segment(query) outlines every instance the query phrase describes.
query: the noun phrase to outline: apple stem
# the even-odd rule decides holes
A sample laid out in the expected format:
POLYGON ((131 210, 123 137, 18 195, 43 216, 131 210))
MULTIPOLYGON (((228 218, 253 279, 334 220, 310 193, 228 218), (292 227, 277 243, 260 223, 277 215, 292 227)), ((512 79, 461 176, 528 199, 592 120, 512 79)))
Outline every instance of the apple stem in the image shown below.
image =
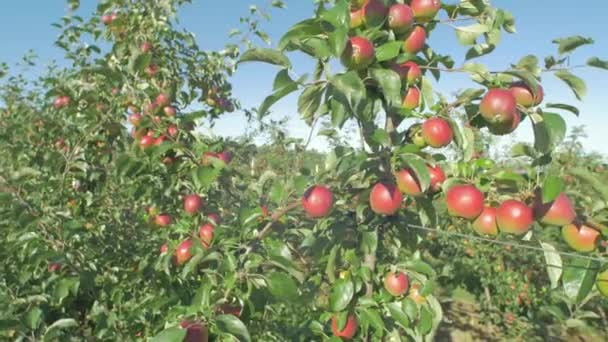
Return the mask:
POLYGON ((290 211, 300 206, 302 202, 298 201, 295 201, 283 208, 275 212, 270 218, 270 221, 266 225, 257 235, 257 239, 260 240, 264 239, 268 235, 272 229, 273 224, 290 211))

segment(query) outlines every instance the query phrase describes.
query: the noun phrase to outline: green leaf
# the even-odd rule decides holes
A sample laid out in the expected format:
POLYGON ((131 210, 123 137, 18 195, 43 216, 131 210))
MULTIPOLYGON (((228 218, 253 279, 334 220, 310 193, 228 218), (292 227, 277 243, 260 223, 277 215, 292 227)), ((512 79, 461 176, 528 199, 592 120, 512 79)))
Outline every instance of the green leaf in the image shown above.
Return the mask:
POLYGON ((32 307, 28 312, 25 318, 25 321, 27 325, 30 329, 36 329, 38 326, 40 322, 40 318, 42 314, 42 310, 38 307, 32 307))
POLYGON ((542 190, 542 203, 548 203, 554 201, 564 189, 564 184, 562 180, 556 176, 550 175, 545 178, 543 183, 542 190))
POLYGON ((323 93, 325 90, 325 84, 317 84, 306 87, 301 94, 298 100, 298 111, 303 119, 310 123, 314 117, 314 115, 319 108, 322 98, 323 93))
POLYGON ((547 108, 551 108, 562 109, 570 112, 578 116, 579 116, 580 112, 579 112, 578 108, 571 105, 558 103, 547 103, 546 106, 547 108))
POLYGON ((518 143, 513 146, 511 150, 511 156, 514 157, 527 156, 532 158, 536 158, 537 155, 533 147, 528 144, 524 143, 518 143))
POLYGON ((319 20, 315 19, 307 19, 292 26, 283 36, 280 40, 278 46, 280 50, 291 50, 293 47, 293 43, 300 43, 302 39, 324 33, 324 31, 319 20))
POLYGON ((547 266, 546 267, 551 284, 551 289, 557 288, 559 284, 559 280, 562 274, 562 260, 560 254, 558 254, 556 248, 552 245, 544 242, 540 242, 541 246, 544 251, 544 255, 547 266))
POLYGON ((293 279, 288 275, 284 273, 278 272, 274 272, 268 276, 268 289, 271 294, 275 297, 280 300, 288 300, 292 301, 298 298, 298 294, 297 289, 297 285, 293 279))
POLYGON ((574 51, 578 47, 589 44, 594 44, 594 40, 590 38, 586 38, 581 36, 572 36, 570 37, 554 39, 552 42, 558 45, 558 53, 563 54, 574 51))
POLYGON ((542 120, 534 122, 535 146, 536 150, 542 153, 547 153, 564 139, 566 131, 566 123, 560 115, 552 113, 543 113, 542 120))
POLYGON ((357 109, 360 103, 362 102, 366 95, 366 91, 363 82, 359 77, 355 71, 335 75, 331 80, 331 84, 334 88, 332 92, 333 96, 339 101, 349 106, 347 109, 354 115, 358 115, 357 109))
POLYGON ((516 66, 518 69, 522 69, 527 71, 531 73, 536 76, 540 75, 541 70, 539 66, 539 62, 538 58, 534 55, 528 55, 526 56, 525 56, 519 60, 516 66))
POLYGON ((582 302, 593 287, 598 267, 597 263, 589 259, 577 258, 571 258, 568 262, 564 264, 562 280, 564 292, 568 298, 574 300, 578 303, 582 302))
POLYGON ((411 169, 414 173, 418 181, 423 192, 427 190, 430 184, 430 174, 425 160, 419 156, 415 154, 411 153, 404 153, 399 156, 406 166, 411 169))
POLYGON ((385 329, 384 323, 381 317, 376 310, 369 308, 359 310, 359 317, 363 323, 368 322, 376 331, 381 332, 385 329))
POLYGON ((456 27, 455 30, 459 43, 463 45, 473 45, 476 43, 476 39, 481 35, 489 31, 489 27, 485 25, 477 23, 467 26, 456 27))
POLYGON ((378 235, 377 230, 372 230, 374 231, 367 231, 362 233, 361 244, 361 251, 366 255, 375 255, 378 245, 378 235))
POLYGON ((427 263, 423 261, 418 259, 414 259, 406 262, 405 265, 407 269, 423 274, 429 277, 433 277, 437 274, 436 273, 432 266, 427 263))
POLYGON ((384 129, 380 128, 376 128, 369 138, 371 145, 376 144, 376 145, 385 146, 387 147, 390 146, 390 137, 389 135, 384 129))
POLYGON ((78 323, 74 319, 70 318, 63 318, 65 319, 60 319, 56 321, 48 327, 47 328, 44 333, 43 337, 43 341, 52 340, 55 331, 58 330, 62 329, 78 327, 78 323))
POLYGON ((150 339, 150 342, 179 342, 183 341, 187 334, 187 330, 179 327, 169 327, 156 335, 150 339))
POLYGON ((216 317, 216 324, 219 330, 226 333, 230 334, 236 337, 240 341, 247 342, 251 341, 251 338, 247 328, 243 322, 240 319, 233 315, 221 315, 216 317))
POLYGON ((597 57, 592 57, 587 60, 587 65, 594 67, 608 70, 608 60, 603 60, 597 57))
POLYGON ((433 316, 429 309, 425 306, 422 306, 420 310, 420 318, 418 324, 418 329, 421 334, 424 335, 428 334, 431 330, 433 326, 433 316))
POLYGON ((505 71, 504 73, 515 77, 520 79, 526 83, 530 88, 535 95, 538 91, 538 82, 533 73, 526 71, 515 70, 505 71))
POLYGON ((398 56, 401 50, 403 43, 402 41, 391 41, 381 45, 375 50, 376 56, 377 61, 381 62, 385 61, 390 60, 398 56))
POLYGON ((329 34, 328 41, 331 48, 332 52, 335 57, 340 57, 343 52, 348 40, 348 30, 344 27, 339 27, 335 30, 329 34))
POLYGON ((210 185, 214 183, 220 175, 222 169, 208 166, 199 166, 198 168, 193 170, 192 175, 192 179, 195 185, 198 189, 203 190, 208 189, 210 185))
POLYGON ((337 0, 332 8, 328 10, 323 10, 320 14, 320 18, 330 23, 335 27, 348 27, 350 22, 350 7, 348 2, 344 0, 337 0))
POLYGON ((335 312, 339 312, 345 309, 351 301, 353 297, 354 293, 354 285, 350 280, 346 279, 338 279, 333 285, 330 292, 329 301, 329 307, 330 311, 335 312))
POLYGON ((149 66, 151 62, 151 58, 152 58, 151 54, 139 54, 141 55, 137 56, 133 63, 132 71, 136 72, 140 72, 139 73, 143 72, 145 68, 149 66))
POLYGON ((373 79, 379 84, 382 91, 389 107, 394 108, 399 108, 401 105, 401 80, 399 75, 395 71, 388 69, 383 69, 373 68, 369 70, 369 71, 373 79))
POLYGON ((587 90, 585 82, 580 78, 566 70, 560 70, 555 72, 555 76, 565 82, 571 89, 579 101, 583 98, 586 94, 587 90))
POLYGON ((287 68, 291 68, 291 64, 289 60, 284 54, 277 50, 266 48, 253 48, 243 53, 237 63, 238 64, 246 62, 262 62, 280 66, 287 68))
POLYGON ((410 320, 407 315, 406 315, 402 309, 401 303, 397 302, 392 302, 394 303, 388 303, 387 306, 388 309, 392 318, 400 325, 404 328, 408 328, 410 325, 410 320))

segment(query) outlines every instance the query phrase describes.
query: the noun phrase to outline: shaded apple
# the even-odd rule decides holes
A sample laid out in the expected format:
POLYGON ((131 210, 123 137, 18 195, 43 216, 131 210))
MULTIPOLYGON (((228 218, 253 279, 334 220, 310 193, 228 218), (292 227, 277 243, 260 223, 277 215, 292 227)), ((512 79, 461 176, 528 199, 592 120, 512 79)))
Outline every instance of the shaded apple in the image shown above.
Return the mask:
POLYGON ((171 106, 166 106, 163 108, 164 114, 170 117, 174 117, 176 115, 177 111, 175 107, 171 106))
POLYGON ((145 148, 144 149, 154 145, 155 141, 155 138, 152 136, 146 135, 142 137, 141 138, 139 144, 141 148, 145 148))
POLYGON ((502 135, 509 134, 516 130, 519 125, 521 121, 521 115, 517 110, 512 117, 511 121, 507 121, 498 123, 488 123, 488 129, 492 134, 497 135, 502 135))
POLYGON ((302 198, 302 204, 305 211, 309 217, 316 218, 324 217, 328 215, 333 205, 333 195, 331 191, 326 187, 321 185, 316 185, 309 188, 304 194, 302 198))
POLYGON ((175 251, 176 262, 179 266, 185 263, 192 257, 192 253, 191 249, 193 245, 193 241, 189 239, 187 239, 180 243, 177 247, 175 251))
POLYGON ((392 67, 393 70, 398 73, 402 80, 406 82, 410 86, 418 83, 422 77, 422 73, 420 67, 414 61, 409 61, 404 63, 398 64, 394 64, 392 67))
POLYGON ((375 52, 373 44, 367 39, 363 37, 356 36, 349 39, 341 57, 342 64, 346 67, 353 70, 361 70, 366 68, 375 60, 375 52))
POLYGON ((165 244, 161 245, 160 250, 160 254, 164 254, 168 252, 168 245, 167 243, 163 243, 165 244))
POLYGON ((209 223, 207 223, 202 225, 199 228, 199 236, 201 240, 202 245, 206 248, 208 248, 213 240, 215 226, 209 223))
POLYGON ((407 195, 414 196, 419 196, 423 194, 420 183, 413 171, 409 168, 403 169, 397 172, 395 175, 397 186, 402 193, 407 195))
POLYGON ((501 232, 519 235, 523 235, 529 231, 533 222, 533 210, 523 202, 516 200, 507 200, 500 204, 497 209, 496 215, 496 219, 499 229, 501 232))
POLYGON ((414 22, 414 17, 412 9, 407 5, 398 3, 393 5, 389 9, 387 19, 388 27, 396 33, 403 33, 410 29, 414 22))
POLYGON ((207 215, 207 219, 212 223, 215 225, 219 225, 221 223, 221 219, 219 215, 215 213, 211 213, 207 215))
POLYGON ((359 27, 363 26, 364 22, 364 17, 363 10, 361 9, 356 9, 358 10, 351 11, 350 14, 350 28, 353 29, 359 28, 359 27))
POLYGON ((60 263, 56 262, 52 262, 48 264, 47 268, 48 272, 53 273, 58 272, 62 269, 62 265, 60 263))
POLYGON ((417 22, 426 22, 434 19, 436 15, 441 8, 441 0, 412 0, 410 5, 412 9, 415 18, 417 22))
POLYGON ((539 222, 547 225, 564 226, 573 222, 576 217, 576 213, 572 204, 572 203, 565 193, 560 193, 555 199, 555 200, 548 203, 542 203, 542 196, 539 190, 537 192, 534 205, 534 213, 536 218, 539 222))
POLYGON ((232 160, 232 153, 229 151, 223 151, 216 154, 217 158, 223 161, 224 163, 229 164, 232 160))
POLYGON ((185 211, 190 214, 194 214, 199 212, 203 205, 203 201, 202 201, 201 197, 195 194, 191 194, 184 197, 184 211, 185 211))
POLYGON ((408 290, 409 286, 409 279, 404 273, 400 272, 395 273, 391 272, 386 275, 384 282, 384 286, 387 291, 393 296, 401 296, 405 294, 408 290))
POLYGON ((446 179, 446 176, 443 170, 440 166, 441 165, 435 164, 437 165, 427 165, 428 170, 429 172, 430 180, 430 184, 429 188, 431 192, 437 192, 441 191, 441 187, 443 183, 446 179))
POLYGON ((498 235, 498 227, 497 223, 496 218, 497 209, 493 207, 485 207, 479 216, 475 220, 472 224, 473 229, 479 234, 484 235, 494 236, 498 235))
POLYGON ((176 125, 172 124, 167 129, 167 133, 169 136, 174 137, 179 133, 178 127, 176 125))
POLYGON ((170 100, 168 95, 163 93, 160 93, 156 98, 154 104, 156 104, 158 106, 163 106, 168 105, 170 100))
POLYGON ((420 91, 415 87, 412 87, 408 88, 406 93, 403 99, 402 106, 404 108, 410 110, 412 110, 416 108, 420 105, 420 91))
POLYGON ((383 24, 386 18, 388 11, 388 9, 382 0, 367 0, 362 6, 364 24, 368 27, 375 27, 383 24))
POLYGON ((376 184, 371 190, 369 199, 371 208, 375 213, 385 215, 394 215, 401 206, 402 198, 401 192, 392 184, 380 182, 376 184))
POLYGON ((160 214, 155 217, 155 224, 160 227, 164 227, 168 226, 172 223, 172 219, 170 215, 166 214, 160 214))
POLYGON ((541 85, 538 83, 536 95, 532 90, 524 81, 513 83, 509 89, 514 96, 517 104, 527 108, 538 105, 543 102, 544 96, 544 91, 541 85))
POLYGON ((133 126, 137 126, 141 123, 142 115, 139 113, 134 113, 129 116, 129 121, 133 126))
POLYGON ((208 328, 203 323, 199 322, 188 321, 184 321, 179 325, 186 330, 186 335, 184 338, 183 342, 208 342, 209 336, 208 328))
POLYGON ((586 224, 578 223, 574 223, 562 227, 562 236, 565 242, 573 249, 578 252, 591 252, 596 249, 600 234, 598 231, 586 224))
POLYGON ((335 336, 340 337, 346 339, 352 339, 355 335, 357 331, 358 327, 358 323, 356 317, 353 315, 349 315, 347 319, 346 323, 342 329, 338 326, 338 317, 333 315, 331 323, 332 332, 335 336))
POLYGON ((422 124, 421 131, 422 136, 427 144, 432 147, 437 148, 444 147, 450 144, 453 138, 452 128, 446 119, 438 117, 428 119, 422 124))
POLYGON ((472 220, 476 218, 483 212, 485 197, 483 193, 473 185, 456 185, 449 188, 446 195, 447 207, 449 215, 472 220))
POLYGON ((415 26, 406 36, 403 45, 403 50, 408 53, 415 54, 422 50, 425 44, 427 35, 426 34, 426 30, 421 26, 415 26))

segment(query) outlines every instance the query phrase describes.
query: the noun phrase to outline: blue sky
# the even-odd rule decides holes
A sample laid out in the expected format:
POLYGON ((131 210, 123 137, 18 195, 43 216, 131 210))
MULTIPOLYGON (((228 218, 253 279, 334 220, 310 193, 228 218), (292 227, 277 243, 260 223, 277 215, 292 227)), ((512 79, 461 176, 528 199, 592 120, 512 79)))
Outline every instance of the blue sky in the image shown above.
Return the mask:
MULTIPOLYGON (((606 16, 608 4, 605 0, 588 0, 584 2, 560 0, 493 0, 494 5, 511 11, 516 19, 517 34, 503 36, 502 43, 492 55, 478 59, 494 70, 506 68, 511 62, 515 62, 522 56, 533 53, 543 57, 555 52, 555 45, 550 42, 554 38, 579 34, 593 38, 596 45, 583 47, 576 51, 572 64, 582 64, 590 55, 608 59, 608 42, 606 16)), ((1 61, 15 63, 28 49, 34 49, 44 62, 53 59, 61 60, 61 52, 51 44, 59 32, 49 25, 67 12, 66 0, 19 0, 5 4, 0 12, 0 38, 3 43, 1 61)), ((584 69, 576 72, 588 82, 588 93, 583 102, 578 102, 567 88, 552 76, 547 75, 542 79, 547 102, 575 103, 581 110, 581 116, 577 118, 570 114, 565 114, 568 125, 585 125, 589 138, 585 144, 588 149, 606 153, 608 144, 608 114, 605 105, 608 88, 608 73, 597 69, 584 69)), ((185 6, 180 15, 181 25, 196 34, 198 42, 203 48, 220 49, 226 40, 228 32, 239 25, 238 17, 247 13, 250 4, 263 4, 265 0, 194 0, 194 4, 185 6)), ((243 64, 233 79, 234 90, 244 107, 256 107, 271 91, 272 81, 277 70, 273 67, 259 64, 243 64)), ((286 0, 287 8, 282 10, 272 10, 273 20, 262 27, 275 42, 290 25, 311 16, 313 0, 286 0)), ((429 42, 438 52, 451 54, 460 65, 465 49, 457 44, 453 30, 446 26, 442 26, 433 33, 429 42)), ((292 134, 303 137, 307 135, 309 129, 298 118, 296 107, 297 95, 285 99, 273 107, 274 117, 291 117, 288 127, 292 134)), ((219 121, 214 128, 214 133, 221 135, 232 135, 241 133, 244 127, 242 114, 234 113, 219 121)), ((473 85, 464 74, 443 74, 441 83, 435 86, 436 90, 447 93, 473 85)), ((311 60, 295 55, 292 60, 297 72, 301 74, 311 70, 311 60)), ((531 130, 527 124, 518 129, 518 139, 531 140, 531 130)), ((82 0, 86 10, 93 7, 94 0, 82 0)), ((319 138, 313 146, 322 147, 324 142, 319 138)))

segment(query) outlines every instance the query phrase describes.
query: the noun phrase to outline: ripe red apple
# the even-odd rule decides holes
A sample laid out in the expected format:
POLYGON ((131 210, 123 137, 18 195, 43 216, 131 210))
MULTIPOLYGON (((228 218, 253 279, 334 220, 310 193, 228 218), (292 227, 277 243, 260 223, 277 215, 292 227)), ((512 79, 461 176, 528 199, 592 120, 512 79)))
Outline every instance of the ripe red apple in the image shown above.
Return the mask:
POLYGON ((155 224, 159 226, 160 227, 164 227, 168 226, 172 223, 172 219, 170 215, 166 214, 160 214, 155 217, 155 224))
POLYGON ((154 145, 157 146, 161 145, 162 143, 168 139, 167 137, 163 135, 164 136, 160 136, 154 140, 154 145))
POLYGON ((105 25, 110 25, 113 21, 115 18, 115 16, 111 14, 106 14, 101 16, 101 22, 105 25))
POLYGON ((228 164, 231 162, 232 158, 232 153, 229 151, 223 151, 221 152, 216 154, 216 157, 221 160, 225 163, 228 164))
POLYGON ((403 33, 410 29, 414 22, 414 18, 412 9, 407 5, 398 3, 393 5, 389 8, 387 20, 389 29, 390 28, 396 33, 403 33))
POLYGON ((484 208, 484 201, 485 199, 484 194, 473 185, 454 185, 447 192, 446 197, 448 213, 452 216, 460 217, 471 220, 477 218, 482 212, 484 208))
POLYGON ((516 82, 511 85, 510 90, 516 99, 516 103, 522 106, 527 108, 539 105, 543 101, 544 97, 544 91, 541 85, 538 85, 536 95, 535 95, 530 87, 524 82, 516 82))
POLYGON ((154 137, 148 135, 144 135, 146 136, 141 137, 139 144, 141 148, 145 149, 153 145, 154 145, 155 141, 154 137))
POLYGON ((350 28, 353 29, 359 28, 359 27, 363 26, 364 22, 364 17, 363 10, 361 9, 356 9, 358 10, 351 11, 350 14, 350 28))
POLYGON ((432 147, 437 148, 444 147, 450 144, 452 140, 453 136, 452 129, 450 125, 447 120, 439 117, 435 117, 426 120, 422 125, 422 136, 427 144, 432 147))
POLYGON ((199 212, 203 205, 203 201, 200 196, 199 196, 195 194, 191 194, 184 197, 184 211, 185 211, 190 214, 195 214, 199 212))
POLYGON ((402 194, 393 184, 383 183, 377 183, 371 190, 369 199, 371 208, 375 213, 383 215, 394 215, 401 206, 402 200, 402 194))
POLYGON ((69 96, 63 95, 65 96, 59 96, 54 100, 53 105, 56 109, 60 109, 60 108, 69 106, 71 99, 69 96))
POLYGON ((533 214, 533 210, 525 204, 516 200, 507 200, 500 204, 496 213, 496 219, 499 229, 501 232, 519 235, 523 235, 529 231, 532 225, 534 219, 533 214))
POLYGON ((591 252, 595 250, 597 246, 598 241, 600 237, 600 233, 593 228, 585 224, 578 224, 574 223, 562 227, 562 236, 565 242, 573 249, 578 252, 591 252))
POLYGON ((346 339, 352 339, 355 335, 357 331, 358 327, 358 323, 356 317, 353 315, 349 315, 346 323, 342 330, 339 330, 338 323, 338 316, 333 316, 331 324, 332 331, 335 336, 340 337, 346 339))
POLYGON ((535 200, 534 210, 535 216, 541 223, 556 226, 564 226, 573 222, 576 217, 576 213, 571 201, 564 193, 559 194, 555 200, 551 202, 543 204, 541 194, 537 193, 535 200))
POLYGON ((513 124, 514 118, 517 113, 516 106, 516 100, 511 91, 504 89, 495 88, 488 91, 480 103, 479 109, 482 116, 490 125, 505 125, 510 126, 513 124))
POLYGON ((409 285, 409 279, 404 273, 400 272, 396 273, 391 272, 386 275, 384 282, 384 287, 391 295, 396 297, 404 295, 408 291, 409 285))
POLYGON ((266 205, 262 205, 261 207, 260 205, 260 209, 261 211, 262 217, 268 217, 270 214, 267 206, 266 205))
POLYGON ((422 74, 420 67, 416 63, 412 61, 407 62, 393 65, 392 69, 399 74, 402 80, 407 82, 407 85, 411 86, 416 84, 421 80, 422 74))
POLYGON ((331 191, 326 187, 321 185, 316 185, 309 188, 304 194, 302 198, 302 204, 305 211, 309 217, 316 218, 324 217, 328 215, 333 205, 333 195, 331 191))
POLYGON ((199 322, 184 321, 179 325, 187 331, 185 336, 183 342, 208 342, 209 337, 208 328, 203 324, 199 322))
POLYGON ((407 35, 404 41, 403 50, 408 53, 415 54, 422 50, 425 44, 426 40, 426 33, 425 29, 421 26, 415 26, 413 30, 409 33, 407 35))
POLYGON ((434 19, 436 15, 441 8, 441 0, 412 0, 411 5, 412 10, 415 18, 417 22, 426 22, 434 19))
POLYGON ((432 165, 427 165, 430 177, 430 184, 429 188, 431 192, 437 192, 441 191, 441 187, 443 183, 446 179, 446 176, 442 168, 441 168, 438 164, 434 166, 432 165))
POLYGON ((168 245, 167 243, 163 243, 165 244, 161 245, 160 250, 160 254, 164 254, 168 252, 168 245))
POLYGON ((62 265, 60 263, 54 262, 52 262, 48 264, 47 269, 49 273, 53 273, 58 272, 62 269, 62 265))
POLYGON ((497 223, 496 218, 497 209, 493 207, 485 207, 482 212, 477 219, 473 222, 472 226, 474 230, 478 233, 482 235, 487 235, 494 236, 498 235, 498 227, 497 223))
POLYGON ((176 125, 172 124, 167 129, 167 134, 172 137, 175 137, 179 132, 179 131, 176 125))
POLYGON ((412 110, 416 108, 420 105, 420 91, 415 87, 412 87, 408 88, 406 93, 403 99, 402 106, 404 108, 410 110, 412 110))
POLYGON ((395 174, 397 186, 402 193, 407 195, 414 196, 419 196, 423 194, 420 183, 413 171, 408 168, 401 170, 395 174))
POLYGON ((214 232, 215 227, 211 224, 207 223, 202 225, 199 228, 199 236, 201 240, 202 244, 205 248, 208 248, 213 240, 214 232))
POLYGON ((598 274, 596 280, 596 286, 598 290, 604 297, 608 297, 608 269, 598 274))
POLYGON ((153 45, 149 42, 145 42, 140 45, 140 49, 142 52, 143 53, 147 53, 153 50, 153 45))
POLYGON ((189 239, 182 241, 178 246, 175 252, 176 260, 177 265, 182 265, 188 261, 192 256, 192 252, 191 250, 193 243, 193 241, 189 239))
POLYGON ((215 213, 210 213, 212 214, 208 214, 207 217, 208 220, 215 225, 219 225, 221 223, 221 219, 219 215, 215 213))
POLYGON ((168 105, 170 100, 168 95, 163 93, 160 93, 156 98, 154 103, 158 106, 163 106, 168 105))
POLYGON ((367 0, 360 9, 363 11, 364 18, 364 22, 367 27, 375 27, 383 24, 386 18, 388 12, 388 8, 387 8, 382 0, 367 0))
POLYGON ((142 115, 138 113, 134 113, 129 116, 129 120, 130 122, 133 126, 137 126, 141 123, 142 115))
POLYGON ((146 67, 145 72, 149 77, 153 77, 157 74, 160 69, 160 67, 156 64, 150 64, 146 67))
POLYGON ((176 108, 172 106, 166 106, 163 108, 164 114, 170 117, 171 117, 175 116, 177 112, 176 108))
POLYGON ((361 70, 366 68, 374 61, 375 53, 373 44, 367 39, 363 37, 356 36, 350 38, 341 57, 342 64, 346 67, 353 70, 361 70))

